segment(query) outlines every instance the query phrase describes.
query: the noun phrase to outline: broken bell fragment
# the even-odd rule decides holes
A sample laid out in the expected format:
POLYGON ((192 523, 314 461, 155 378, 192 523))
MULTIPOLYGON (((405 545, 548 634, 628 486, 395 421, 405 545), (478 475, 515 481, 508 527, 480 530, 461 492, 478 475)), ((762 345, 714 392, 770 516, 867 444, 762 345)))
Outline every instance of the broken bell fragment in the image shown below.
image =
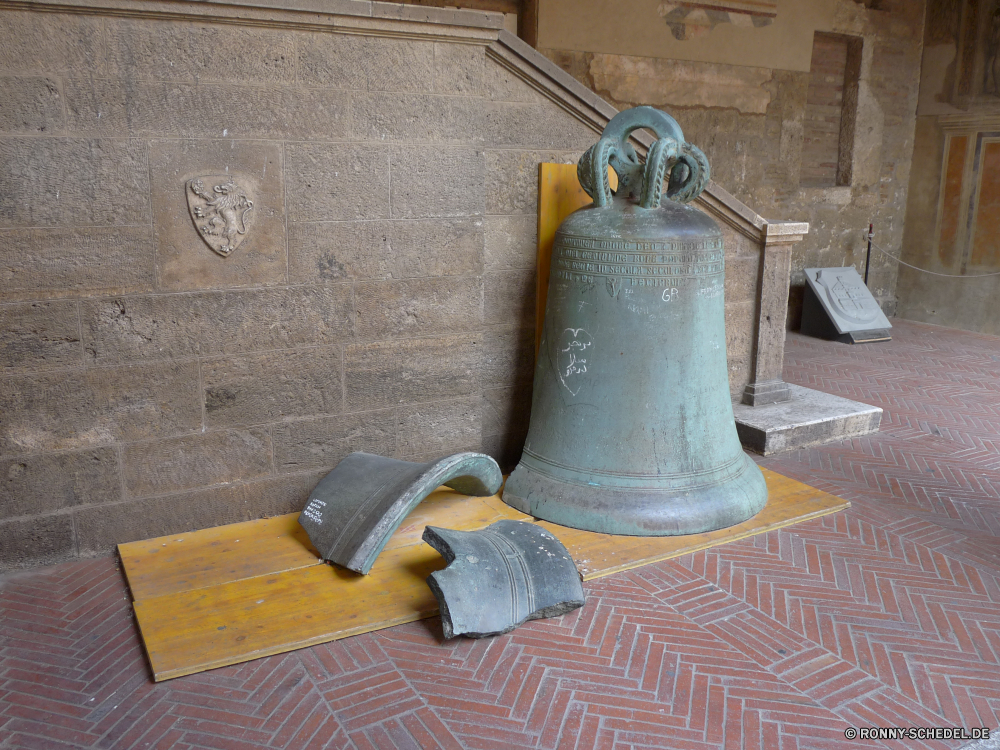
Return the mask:
POLYGON ((427 581, 439 604, 443 630, 446 638, 462 635, 477 638, 509 632, 528 620, 559 616, 582 606, 585 602, 581 578, 571 557, 562 543, 542 527, 526 522, 503 520, 478 531, 467 532, 427 526, 422 538, 450 563, 446 569, 430 574, 427 581))
POLYGON ((502 475, 496 462, 489 456, 472 452, 458 453, 427 464, 409 462, 356 451, 344 459, 314 488, 298 520, 323 558, 359 573, 367 574, 390 537, 416 505, 442 484, 463 494, 475 496, 492 496, 498 491, 502 483, 502 475))

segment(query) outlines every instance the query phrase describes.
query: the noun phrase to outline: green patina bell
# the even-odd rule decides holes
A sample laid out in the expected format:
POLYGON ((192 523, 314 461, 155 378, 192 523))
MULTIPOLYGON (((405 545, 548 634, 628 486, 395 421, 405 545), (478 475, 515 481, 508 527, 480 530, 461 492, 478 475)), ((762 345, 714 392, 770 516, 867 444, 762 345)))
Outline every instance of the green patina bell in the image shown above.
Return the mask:
POLYGON ((595 202, 569 215, 555 235, 544 327, 535 372, 530 428, 521 460, 507 482, 502 499, 518 510, 562 525, 604 533, 647 536, 691 534, 727 527, 756 515, 766 504, 767 488, 761 471, 743 452, 736 431, 730 397, 726 351, 723 234, 714 220, 686 203, 699 195, 709 180, 709 165, 702 151, 687 143, 674 118, 648 106, 621 112, 610 121, 599 142, 586 152, 577 166, 581 184, 595 202), (643 164, 626 140, 638 128, 650 129, 658 136, 643 164), (619 188, 613 195, 606 176, 609 163, 619 177, 619 188))

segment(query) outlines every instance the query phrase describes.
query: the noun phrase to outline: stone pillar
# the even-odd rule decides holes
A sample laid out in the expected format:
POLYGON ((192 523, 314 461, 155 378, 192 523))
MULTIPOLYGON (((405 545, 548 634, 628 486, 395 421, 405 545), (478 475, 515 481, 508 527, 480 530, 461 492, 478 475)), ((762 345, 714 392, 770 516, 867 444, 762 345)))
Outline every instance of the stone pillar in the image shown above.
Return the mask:
POLYGON ((753 367, 750 383, 744 389, 741 403, 753 406, 789 401, 791 397, 790 389, 782 379, 783 357, 790 274, 792 245, 802 239, 809 229, 808 223, 796 222, 767 222, 761 232, 762 249, 757 292, 759 307, 756 325, 753 367))

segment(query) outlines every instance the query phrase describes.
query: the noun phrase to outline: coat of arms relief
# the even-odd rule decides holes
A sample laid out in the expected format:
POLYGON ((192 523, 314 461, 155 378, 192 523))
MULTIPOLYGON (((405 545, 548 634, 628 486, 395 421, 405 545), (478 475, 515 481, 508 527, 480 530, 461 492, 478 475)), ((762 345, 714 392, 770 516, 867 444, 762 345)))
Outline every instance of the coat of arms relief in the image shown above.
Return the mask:
POLYGON ((245 187, 237 183, 232 175, 206 175, 188 180, 186 187, 187 202, 192 219, 201 237, 210 248, 223 257, 228 257, 244 240, 252 223, 254 203, 250 194, 245 187))

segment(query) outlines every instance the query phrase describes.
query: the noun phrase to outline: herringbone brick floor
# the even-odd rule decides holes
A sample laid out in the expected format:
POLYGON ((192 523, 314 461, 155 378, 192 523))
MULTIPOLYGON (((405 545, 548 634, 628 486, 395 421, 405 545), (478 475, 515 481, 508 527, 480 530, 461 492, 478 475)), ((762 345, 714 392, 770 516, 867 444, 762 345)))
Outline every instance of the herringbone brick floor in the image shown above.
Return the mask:
POLYGON ((847 727, 1000 727, 1000 339, 897 320, 892 343, 852 347, 789 335, 786 374, 789 381, 884 407, 881 434, 763 460, 764 465, 853 501, 850 511, 590 583, 586 607, 562 618, 531 623, 503 638, 442 642, 437 619, 153 685, 150 680, 120 574, 111 558, 71 563, 0 578, 0 749, 17 748, 419 748, 728 748, 761 748, 958 747, 962 742, 846 740, 847 727))

